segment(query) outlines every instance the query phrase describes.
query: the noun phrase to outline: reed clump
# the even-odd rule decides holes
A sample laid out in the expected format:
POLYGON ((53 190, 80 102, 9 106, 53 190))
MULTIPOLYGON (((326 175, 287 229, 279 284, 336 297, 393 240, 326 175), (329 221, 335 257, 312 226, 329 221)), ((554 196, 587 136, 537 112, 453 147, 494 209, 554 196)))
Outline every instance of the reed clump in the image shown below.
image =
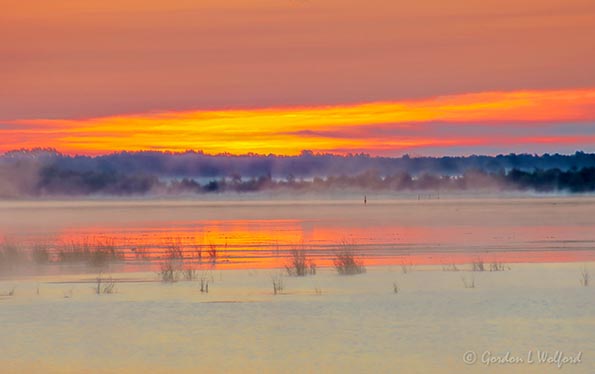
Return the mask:
POLYGON ((107 278, 103 278, 102 274, 101 273, 97 276, 96 281, 95 293, 98 295, 103 294, 110 294, 115 293, 116 284, 112 277, 107 278))
POLYGON ((10 270, 22 264, 27 262, 28 258, 26 253, 22 247, 11 241, 5 240, 0 244, 0 270, 10 270))
POLYGON ((87 238, 77 241, 72 241, 65 243, 58 250, 56 254, 56 261, 63 263, 82 263, 92 267, 104 267, 111 263, 125 260, 122 252, 118 251, 114 240, 110 238, 98 239, 94 240, 87 238))
POLYGON ((160 265, 160 271, 158 274, 162 282, 169 283, 177 282, 182 277, 190 276, 191 278, 195 276, 194 272, 185 273, 184 268, 184 258, 181 240, 172 238, 165 244, 165 247, 163 256, 164 258, 160 265))
POLYGON ((296 249, 298 248, 290 250, 289 259, 285 267, 286 271, 289 276, 297 276, 316 275, 316 265, 312 259, 308 256, 307 250, 303 249, 296 249))
POLYGON ((359 258, 356 254, 354 249, 352 245, 347 244, 343 243, 340 248, 335 254, 333 259, 333 263, 335 268, 339 275, 353 275, 365 273, 366 271, 363 260, 359 258))
POLYGON ((485 264, 483 259, 479 258, 476 258, 472 263, 472 271, 477 272, 481 272, 485 271, 485 264))

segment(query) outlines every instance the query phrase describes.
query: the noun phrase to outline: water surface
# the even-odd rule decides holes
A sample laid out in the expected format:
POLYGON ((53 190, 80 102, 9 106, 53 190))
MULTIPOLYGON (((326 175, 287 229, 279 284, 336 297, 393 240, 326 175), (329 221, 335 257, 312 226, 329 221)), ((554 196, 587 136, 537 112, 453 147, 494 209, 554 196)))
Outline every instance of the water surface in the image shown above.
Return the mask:
POLYGON ((141 261, 162 259, 172 244, 180 247, 188 258, 209 261, 208 252, 214 248, 217 252, 216 263, 222 267, 276 267, 282 264, 287 253, 294 248, 305 248, 324 266, 334 251, 347 245, 353 248, 371 264, 420 263, 438 264, 467 262, 479 257, 487 261, 522 262, 552 262, 587 261, 595 259, 595 197, 581 197, 474 198, 470 199, 446 198, 437 200, 394 199, 376 200, 372 197, 365 206, 360 200, 255 201, 143 200, 39 201, 16 201, 0 203, 0 237, 27 247, 44 242, 55 250, 68 243, 109 241, 122 253, 128 266, 141 261))

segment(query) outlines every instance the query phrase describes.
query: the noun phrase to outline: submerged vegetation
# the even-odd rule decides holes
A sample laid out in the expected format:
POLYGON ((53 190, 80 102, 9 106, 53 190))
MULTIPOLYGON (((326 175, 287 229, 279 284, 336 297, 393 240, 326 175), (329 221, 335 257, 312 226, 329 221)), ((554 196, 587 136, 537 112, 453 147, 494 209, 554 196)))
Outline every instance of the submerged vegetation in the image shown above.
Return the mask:
MULTIPOLYGON (((160 278, 163 282, 168 282, 170 283, 178 281, 185 273, 184 264, 184 256, 181 241, 175 238, 170 238, 164 245, 165 249, 163 255, 162 254, 163 259, 160 265, 160 270, 159 274, 160 278)), ((194 272, 190 272, 188 275, 192 276, 194 272)))
POLYGON ((114 280, 111 277, 107 278, 103 278, 102 274, 101 273, 97 276, 96 281, 95 293, 98 295, 103 294, 111 294, 115 292, 115 288, 116 284, 114 280))
POLYGON ((61 246, 56 253, 56 261, 62 263, 83 263, 93 267, 103 267, 111 263, 124 260, 121 252, 117 250, 115 243, 113 239, 97 239, 92 241, 87 238, 80 241, 71 241, 61 246))
POLYGON ((471 266, 471 270, 476 272, 480 272, 487 271, 493 272, 509 270, 511 269, 510 266, 501 262, 496 260, 486 265, 482 258, 479 257, 472 261, 471 266))
POLYGON ((497 261, 493 261, 495 262, 490 263, 489 271, 501 271, 510 270, 510 266, 501 262, 497 261))
POLYGON ((402 273, 405 274, 410 273, 414 268, 413 264, 410 262, 404 262, 400 265, 402 273))
MULTIPOLYGON (((180 281, 200 281, 202 292, 207 292, 210 277, 205 271, 211 270, 219 264, 231 262, 226 243, 223 252, 214 242, 207 245, 187 243, 177 236, 167 239, 161 244, 149 250, 143 245, 117 243, 115 239, 106 237, 92 238, 88 237, 55 244, 42 242, 25 245, 8 240, 0 241, 0 273, 10 274, 23 269, 31 273, 35 273, 46 265, 73 266, 80 271, 82 265, 92 271, 104 271, 116 264, 135 263, 157 269, 157 275, 162 282, 169 283, 180 281)), ((339 275, 354 275, 366 272, 363 255, 357 251, 357 245, 344 241, 335 248, 315 254, 327 266, 332 266, 339 275)), ((302 277, 316 274, 318 269, 311 252, 303 247, 290 249, 282 255, 278 247, 276 253, 287 276, 302 277)), ((510 270, 510 266, 496 260, 486 264, 481 257, 477 257, 470 264, 470 270, 476 272, 510 270)), ((401 261, 399 265, 402 273, 406 275, 415 269, 412 261, 401 261)), ((442 266, 443 271, 460 271, 459 267, 452 262, 442 266)), ((589 284, 589 272, 585 269, 581 277, 581 283, 589 284)))
POLYGON ((485 265, 483 259, 479 258, 478 258, 474 260, 471 265, 472 265, 472 271, 476 271, 481 272, 485 271, 485 265))
POLYGON ((189 281, 200 280, 200 292, 209 293, 209 284, 214 282, 210 271, 202 269, 204 264, 210 269, 216 265, 219 254, 218 248, 216 244, 209 244, 207 252, 208 258, 208 262, 203 264, 202 246, 193 244, 192 249, 187 249, 188 246, 183 243, 179 238, 169 238, 164 245, 164 250, 160 258, 160 271, 157 273, 161 281, 167 283, 172 283, 180 280, 189 281))
POLYGON ((282 292, 284 289, 283 275, 281 274, 276 274, 271 276, 271 279, 273 287, 273 294, 276 295, 282 292))
POLYGON ((74 240, 62 243, 52 245, 45 243, 34 243, 30 245, 17 244, 11 241, 7 240, 0 242, 0 272, 12 272, 26 267, 35 269, 43 265, 55 264, 64 265, 84 265, 90 268, 105 268, 112 264, 122 262, 125 260, 124 252, 118 247, 113 239, 109 238, 86 238, 79 240, 74 240))
POLYGON ((346 243, 343 243, 338 251, 334 254, 333 263, 335 268, 339 275, 353 275, 365 273, 366 271, 363 260, 357 256, 353 247, 353 246, 346 243))
POLYGON ((464 288, 471 289, 475 288, 475 278, 473 274, 472 273, 469 277, 465 276, 466 275, 461 276, 461 278, 464 288))
POLYGON ((586 267, 585 265, 581 271, 579 281, 582 287, 588 287, 589 285, 590 277, 590 273, 586 267))
POLYGON ((9 241, 3 241, 0 245, 0 270, 9 270, 29 260, 29 258, 27 254, 21 247, 14 243, 9 241))
POLYGON ((316 265, 312 259, 308 255, 307 250, 303 249, 292 249, 290 252, 290 257, 287 264, 285 266, 288 275, 293 276, 297 276, 316 275, 316 265))
POLYGON ((177 281, 178 279, 178 272, 174 267, 171 261, 164 261, 160 266, 160 272, 158 273, 162 281, 168 283, 172 283, 177 281))
POLYGON ((444 271, 448 271, 457 272, 460 270, 457 265, 453 262, 443 265, 442 266, 442 270, 444 271))

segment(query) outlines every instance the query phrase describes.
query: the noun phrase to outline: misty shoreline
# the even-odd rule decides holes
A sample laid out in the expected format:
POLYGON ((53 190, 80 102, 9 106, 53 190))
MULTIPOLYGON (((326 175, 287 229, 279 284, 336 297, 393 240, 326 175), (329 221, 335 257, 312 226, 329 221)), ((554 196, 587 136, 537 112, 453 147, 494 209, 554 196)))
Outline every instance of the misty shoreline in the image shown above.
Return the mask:
POLYGON ((123 153, 92 157, 63 155, 53 150, 24 150, 6 153, 0 156, 0 199, 106 197, 130 197, 155 198, 161 196, 177 198, 225 194, 229 199, 236 194, 258 199, 262 195, 272 197, 287 195, 331 198, 335 195, 354 196, 358 194, 416 196, 420 199, 434 199, 446 194, 497 194, 520 193, 577 194, 595 193, 595 155, 577 152, 573 155, 515 155, 421 158, 402 157, 398 158, 372 157, 363 154, 342 156, 304 152, 300 156, 220 155, 209 155, 193 152, 175 154, 155 152, 123 153))
POLYGON ((577 193, 559 192, 509 191, 480 190, 468 191, 448 191, 437 194, 430 194, 426 191, 392 192, 372 192, 361 190, 313 193, 297 193, 288 190, 284 191, 243 193, 229 192, 223 192, 215 194, 188 194, 166 195, 156 194, 134 195, 105 195, 99 194, 70 196, 65 195, 10 197, 0 197, 0 207, 24 207, 31 203, 31 208, 39 209, 48 206, 60 205, 65 206, 78 206, 82 204, 109 206, 109 205, 124 206, 170 205, 175 206, 212 206, 233 204, 242 205, 276 206, 281 205, 309 205, 313 203, 320 205, 363 205, 363 197, 367 198, 367 204, 385 204, 430 203, 436 200, 455 203, 462 201, 474 201, 483 202, 507 200, 555 199, 561 202, 595 198, 595 192, 577 193))

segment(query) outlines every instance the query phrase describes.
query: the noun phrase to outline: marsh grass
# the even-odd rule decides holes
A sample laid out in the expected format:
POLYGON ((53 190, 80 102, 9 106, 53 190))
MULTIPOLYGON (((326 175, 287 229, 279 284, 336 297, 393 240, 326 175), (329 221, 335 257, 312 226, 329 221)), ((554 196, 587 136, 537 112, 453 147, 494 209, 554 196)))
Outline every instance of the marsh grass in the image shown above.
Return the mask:
POLYGON ((272 283, 273 287, 273 294, 276 295, 282 292, 284 289, 283 275, 280 273, 271 276, 272 283))
POLYGON ((198 244, 196 244, 195 246, 194 244, 194 249, 191 254, 193 259, 200 264, 202 263, 203 259, 203 249, 202 245, 198 244))
POLYGON ((197 279, 198 279, 198 270, 195 269, 191 267, 189 267, 182 270, 181 269, 182 277, 183 279, 187 281, 193 281, 197 279))
POLYGON ((107 278, 103 278, 101 273, 97 276, 96 281, 95 293, 98 295, 103 294, 111 294, 115 292, 115 288, 116 284, 112 277, 107 278))
MULTIPOLYGON (((208 272, 199 273, 203 258, 203 251, 202 246, 198 245, 192 246, 193 250, 185 251, 182 243, 179 238, 170 238, 164 246, 163 259, 160 266, 159 276, 162 281, 168 283, 176 282, 180 280, 189 281, 194 281, 199 280, 201 283, 201 292, 208 292, 209 284, 213 282, 213 276, 208 272)), ((207 253, 212 266, 216 263, 219 253, 216 245, 210 245, 207 253)))
POLYGON ((171 259, 184 259, 183 246, 182 242, 180 238, 171 237, 165 242, 164 247, 164 253, 166 258, 171 259))
POLYGON ((209 256, 209 261, 214 264, 217 262, 217 259, 219 255, 219 251, 217 245, 212 243, 210 243, 207 252, 208 258, 209 256))
POLYGON ((455 272, 461 271, 460 270, 455 263, 450 263, 442 266, 442 270, 444 271, 455 272))
POLYGON ((468 289, 472 289, 475 288, 475 278, 473 274, 472 273, 468 279, 465 275, 461 276, 461 278, 464 288, 468 289))
POLYGON ((475 272, 482 272, 486 271, 495 272, 510 270, 512 268, 506 264, 496 260, 488 264, 486 264, 482 258, 478 256, 471 264, 471 270, 475 272))
POLYGON ((402 273, 405 274, 410 273, 414 268, 413 264, 410 262, 406 262, 408 263, 403 263, 400 265, 402 273))
POLYGON ((584 287, 588 287, 589 285, 590 277, 590 273, 586 267, 585 265, 581 271, 579 279, 580 285, 584 287))
POLYGON ((365 273, 366 271, 363 260, 358 258, 352 245, 346 243, 342 243, 338 251, 334 254, 333 263, 339 275, 353 275, 365 273))
POLYGON ((509 270, 511 269, 509 265, 503 263, 498 261, 493 261, 495 262, 490 263, 489 267, 489 271, 492 272, 504 271, 509 270))
POLYGON ((481 258, 477 258, 471 263, 472 267, 472 271, 477 272, 481 272, 485 271, 485 264, 483 259, 481 258))
POLYGON ((114 240, 110 238, 94 239, 85 238, 79 241, 71 241, 64 244, 57 252, 56 257, 58 262, 65 263, 82 263, 92 267, 104 267, 114 262, 119 262, 124 260, 124 254, 118 251, 114 240))
POLYGON ((203 293, 209 293, 209 283, 213 281, 213 275, 208 272, 203 272, 200 276, 200 292, 203 293))
POLYGON ((57 252, 57 262, 68 263, 92 262, 93 253, 92 247, 88 239, 84 239, 80 241, 71 241, 64 243, 61 247, 57 252))
POLYGON ((84 239, 71 241, 55 245, 51 245, 47 243, 34 243, 28 246, 17 244, 6 240, 0 243, 0 269, 8 269, 17 268, 24 265, 46 265, 55 263, 60 264, 84 264, 90 267, 104 267, 112 263, 124 261, 124 254, 118 248, 114 240, 110 238, 101 238, 97 239, 83 238, 84 239))
POLYGON ((24 251, 22 247, 11 241, 5 240, 0 244, 0 270, 10 270, 23 264, 27 262, 28 258, 26 251, 24 251))
POLYGON ((146 246, 144 245, 136 245, 130 247, 130 251, 136 260, 145 261, 149 261, 151 260, 151 256, 146 246))
POLYGON ((312 259, 308 255, 307 251, 303 248, 299 249, 296 248, 291 250, 288 262, 285 266, 286 271, 289 276, 297 276, 316 275, 316 265, 312 259))
POLYGON ((162 282, 168 283, 172 283, 177 281, 179 277, 178 275, 178 271, 174 265, 174 261, 167 260, 162 262, 160 266, 160 270, 158 274, 162 282))
POLYGON ((50 263, 52 259, 50 250, 51 248, 49 244, 41 243, 35 243, 31 248, 30 256, 32 261, 36 264, 40 265, 44 265, 50 263))
MULTIPOLYGON (((169 283, 177 282, 181 276, 184 276, 184 259, 181 241, 179 238, 171 238, 165 243, 164 247, 163 260, 160 265, 160 270, 158 274, 162 282, 169 283)), ((188 275, 193 276, 192 271, 188 275)))

